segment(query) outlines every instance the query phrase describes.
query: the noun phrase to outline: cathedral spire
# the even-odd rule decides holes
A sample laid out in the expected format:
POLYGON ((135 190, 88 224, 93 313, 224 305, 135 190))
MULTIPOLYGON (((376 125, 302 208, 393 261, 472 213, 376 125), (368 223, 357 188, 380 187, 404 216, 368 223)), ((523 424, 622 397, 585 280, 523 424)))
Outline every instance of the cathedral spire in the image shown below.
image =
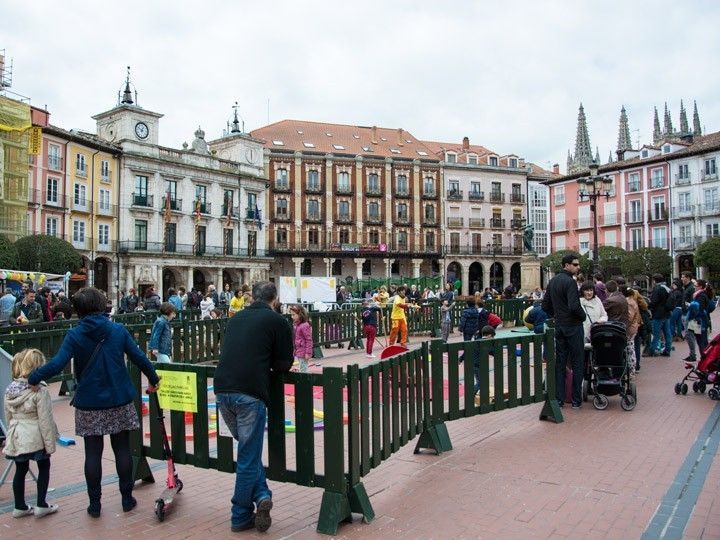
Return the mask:
POLYGON ((682 136, 689 135, 690 133, 686 111, 684 107, 683 101, 681 99, 680 108, 680 135, 682 136))
POLYGON ((628 150, 632 149, 629 126, 626 112, 624 104, 621 109, 619 124, 619 129, 617 149, 618 153, 628 150))
POLYGON ((588 131, 586 118, 583 106, 581 102, 579 109, 576 139, 575 152, 572 158, 569 172, 574 172, 587 169, 593 158, 588 131))
POLYGON ((663 129, 663 136, 667 137, 671 137, 673 134, 673 129, 671 117, 670 112, 667 105, 667 102, 665 102, 664 120, 663 129))
POLYGON ((599 147, 596 146, 596 153, 593 161, 599 165, 601 164, 599 151, 599 147))
POLYGON ((131 105, 134 103, 130 86, 130 66, 127 66, 127 72, 124 91, 123 92, 122 98, 120 102, 123 105, 131 105))
POLYGON ((608 163, 612 163, 613 161, 613 154, 611 150, 609 152, 608 163))
POLYGON ((653 143, 656 144, 662 139, 662 133, 660 127, 659 117, 657 107, 654 107, 653 135, 653 143))
POLYGON ((701 126, 696 101, 694 101, 693 122, 693 135, 698 136, 702 134, 701 126))

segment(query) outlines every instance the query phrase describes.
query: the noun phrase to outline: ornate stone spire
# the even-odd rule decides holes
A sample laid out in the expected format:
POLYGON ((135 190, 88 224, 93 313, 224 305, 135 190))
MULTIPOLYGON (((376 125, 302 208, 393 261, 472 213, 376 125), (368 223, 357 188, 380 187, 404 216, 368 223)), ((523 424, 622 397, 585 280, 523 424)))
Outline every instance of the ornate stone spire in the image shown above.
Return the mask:
POLYGON ((632 149, 629 126, 626 111, 623 104, 621 110, 619 124, 619 129, 617 149, 618 152, 623 152, 632 149))
POLYGON ((569 174, 569 172, 572 166, 572 158, 570 150, 568 148, 567 163, 567 167, 566 169, 569 174))
POLYGON ((582 102, 579 108, 575 150, 568 172, 570 173, 587 169, 593 158, 588 131, 586 118, 582 102))
POLYGON ((596 146, 596 153, 594 159, 594 160, 598 165, 601 164, 599 151, 599 147, 596 146))
POLYGON ((680 108, 680 135, 683 136, 690 134, 687 116, 686 111, 684 107, 683 101, 681 99, 680 108))
POLYGON ((671 117, 670 112, 667 105, 667 102, 665 102, 664 120, 663 129, 663 136, 670 137, 673 135, 673 129, 671 117))
POLYGON ((234 107, 233 105, 234 113, 234 120, 233 118, 231 133, 241 133, 240 125, 237 112, 238 106, 238 102, 236 101, 234 107))
POLYGON ((613 155, 612 151, 609 151, 608 163, 612 163, 613 161, 613 155))
POLYGON ((660 127, 659 117, 657 107, 654 107, 653 135, 653 143, 658 143, 662 138, 662 133, 660 127))
POLYGON ((130 66, 127 66, 127 72, 124 91, 123 92, 122 98, 120 102, 123 105, 131 105, 134 103, 130 86, 130 66))
POLYGON ((696 101, 694 101, 693 122, 693 135, 698 136, 702 134, 701 126, 696 101))

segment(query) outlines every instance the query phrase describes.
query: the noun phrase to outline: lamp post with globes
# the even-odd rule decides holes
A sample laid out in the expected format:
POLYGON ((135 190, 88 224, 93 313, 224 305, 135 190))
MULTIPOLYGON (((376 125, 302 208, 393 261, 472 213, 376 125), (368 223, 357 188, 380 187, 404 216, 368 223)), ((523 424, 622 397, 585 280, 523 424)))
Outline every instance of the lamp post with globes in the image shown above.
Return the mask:
POLYGON ((599 168, 599 164, 594 160, 589 166, 590 176, 577 179, 578 189, 578 198, 580 202, 590 201, 590 207, 593 217, 593 275, 598 271, 598 236, 597 203, 598 199, 604 197, 606 201, 609 200, 612 183, 611 177, 598 174, 599 168))

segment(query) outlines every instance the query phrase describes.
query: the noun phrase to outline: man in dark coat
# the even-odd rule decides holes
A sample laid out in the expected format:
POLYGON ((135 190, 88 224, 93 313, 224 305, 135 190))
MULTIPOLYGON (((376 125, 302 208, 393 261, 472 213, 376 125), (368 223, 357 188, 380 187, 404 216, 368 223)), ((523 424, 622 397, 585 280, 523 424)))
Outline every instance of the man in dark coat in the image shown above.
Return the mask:
POLYGON ((231 514, 231 530, 235 532, 255 528, 261 532, 267 531, 271 523, 272 494, 267 484, 265 472, 262 462, 262 451, 266 419, 266 407, 269 401, 270 379, 273 373, 288 372, 293 364, 293 337, 289 322, 272 308, 277 302, 277 290, 274 284, 269 282, 258 282, 253 287, 252 294, 254 302, 228 320, 221 357, 214 376, 214 391, 217 396, 217 406, 232 435, 238 442, 236 478, 231 514))
POLYGON ((561 408, 565 401, 565 376, 568 360, 572 363, 573 379, 572 405, 574 409, 580 408, 582 403, 581 390, 584 373, 584 332, 583 325, 586 315, 581 305, 577 283, 575 277, 579 270, 579 255, 571 253, 562 258, 562 270, 549 281, 542 303, 542 308, 550 317, 554 317, 555 325, 556 367, 555 371, 556 387, 556 398, 561 408))
POLYGON ((668 300, 670 296, 670 289, 665 283, 665 279, 663 275, 654 273, 653 278, 655 285, 651 293, 649 307, 652 314, 652 340, 650 349, 652 356, 657 356, 661 350, 660 335, 664 335, 664 349, 661 354, 667 357, 671 356, 672 344, 672 334, 670 326, 670 312, 668 300))

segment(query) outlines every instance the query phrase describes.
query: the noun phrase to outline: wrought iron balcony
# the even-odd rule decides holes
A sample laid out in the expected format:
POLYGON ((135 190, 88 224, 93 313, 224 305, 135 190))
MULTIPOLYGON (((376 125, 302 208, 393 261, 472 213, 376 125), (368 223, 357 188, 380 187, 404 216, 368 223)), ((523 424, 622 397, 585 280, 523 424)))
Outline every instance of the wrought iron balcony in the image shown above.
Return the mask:
MULTIPOLYGON (((171 197, 169 201, 170 209, 173 211, 182 211, 182 199, 174 198, 176 197, 171 197)), ((167 205, 167 196, 162 196, 162 210, 164 211, 167 205)))
POLYGON ((278 192, 290 192, 291 188, 289 183, 287 179, 284 179, 280 180, 276 180, 274 184, 272 186, 273 191, 278 192))
POLYGON ((506 228, 506 221, 505 219, 497 218, 491 218, 490 221, 490 227, 494 229, 505 228, 506 228))
POLYGON ((462 200, 463 198, 463 191, 461 190, 453 189, 449 189, 446 194, 448 200, 462 200))
POLYGON ((510 203, 513 204, 524 204, 526 200, 525 195, 520 193, 511 193, 510 196, 510 203))
POLYGON ((308 193, 314 193, 318 194, 323 192, 322 184, 319 182, 308 182, 305 186, 305 192, 308 193))
POLYGON ((462 217, 448 217, 447 220, 447 226, 451 228, 459 228, 463 227, 464 222, 464 218, 462 217))
POLYGON ((131 200, 132 206, 138 207, 151 208, 153 207, 154 198, 152 194, 143 194, 133 193, 131 200))
POLYGON ((478 191, 472 190, 468 192, 468 196, 469 200, 474 201, 484 201, 485 197, 485 193, 482 191, 478 191))
POLYGON ((497 203, 501 203, 505 202, 505 193, 492 191, 490 193, 490 202, 497 203))
POLYGON ((469 218, 469 227, 472 228, 484 228, 485 226, 485 218, 469 218))

